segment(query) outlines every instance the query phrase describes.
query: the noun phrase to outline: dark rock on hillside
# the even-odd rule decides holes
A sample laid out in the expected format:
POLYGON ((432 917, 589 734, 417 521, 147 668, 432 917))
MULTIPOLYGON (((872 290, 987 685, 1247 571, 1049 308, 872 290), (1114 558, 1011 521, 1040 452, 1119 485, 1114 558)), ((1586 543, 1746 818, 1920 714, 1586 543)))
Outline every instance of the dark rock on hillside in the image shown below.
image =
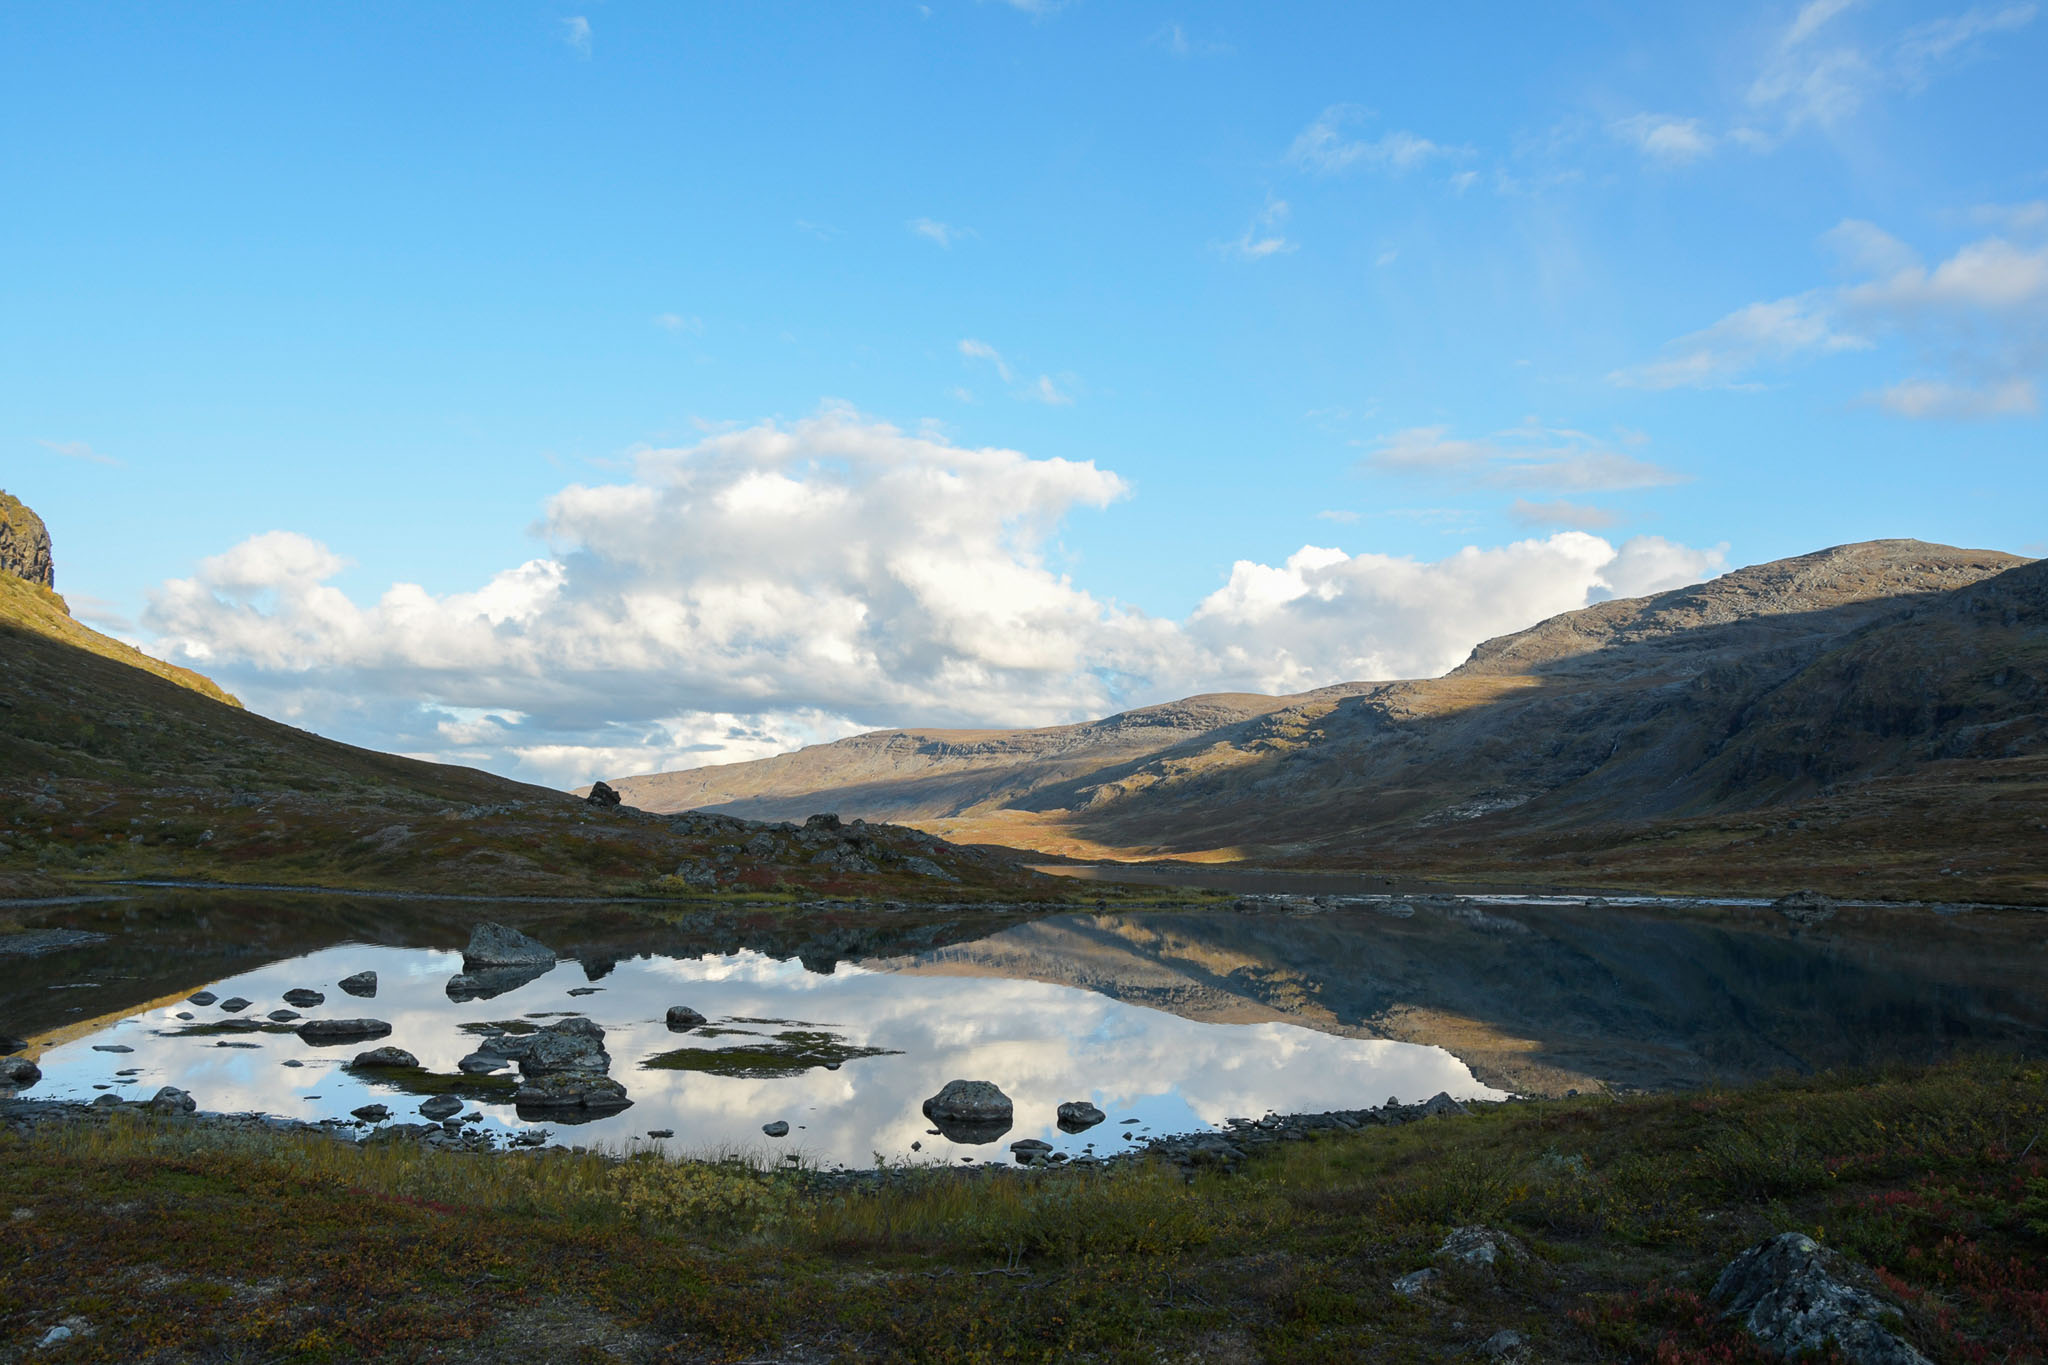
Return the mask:
POLYGON ((1870 1275, 1803 1234, 1788 1231, 1754 1246, 1737 1256, 1717 1279, 1711 1297, 1726 1307, 1726 1316, 1739 1320, 1765 1347, 1781 1357, 1823 1353, 1831 1344, 1853 1365, 1929 1365, 1928 1359, 1885 1326, 1899 1311, 1869 1289, 1870 1275))
POLYGON ((44 587, 55 589, 51 541, 47 527, 36 513, 4 491, 0 491, 0 570, 44 587))
POLYGON ((596 781, 585 798, 588 804, 602 808, 618 807, 622 799, 617 791, 603 781, 596 781))

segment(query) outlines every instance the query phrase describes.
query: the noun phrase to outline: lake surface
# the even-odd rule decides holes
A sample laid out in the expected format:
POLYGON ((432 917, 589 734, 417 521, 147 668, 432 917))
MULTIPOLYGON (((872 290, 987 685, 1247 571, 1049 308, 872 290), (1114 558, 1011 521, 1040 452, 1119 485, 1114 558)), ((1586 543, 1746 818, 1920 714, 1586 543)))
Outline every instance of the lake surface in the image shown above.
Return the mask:
POLYGON ((323 1120, 381 1102, 398 1122, 417 1118, 421 1085, 346 1069, 358 1050, 397 1045, 445 1079, 491 1028, 525 1031, 576 1013, 597 1021, 631 1108, 581 1124, 516 1111, 503 1085, 457 1091, 486 1128, 506 1135, 544 1126, 554 1141, 629 1147, 666 1128, 672 1152, 748 1151, 858 1167, 884 1160, 1007 1160, 1009 1142, 1035 1137, 1069 1153, 1116 1151, 1134 1134, 1195 1131, 1233 1117, 1457 1097, 1694 1085, 1788 1070, 1934 1058, 1971 1046, 2040 1051, 2048 1042, 2048 920, 2035 913, 1863 908, 1811 926, 1745 903, 1683 908, 1422 898, 1396 907, 1021 916, 578 909, 370 903, 233 894, 49 908, 0 941, 0 1033, 18 1033, 46 1074, 31 1095, 89 1099, 109 1089, 144 1098, 166 1083, 190 1090, 205 1109, 323 1120), (489 914, 515 922, 564 954, 553 970, 488 999, 450 998, 470 923, 489 914), (919 1103, 955 1077, 996 1081, 1017 1105, 1014 1126, 994 1142, 959 1142, 931 1131, 919 1103), (227 1019, 263 1020, 294 988, 326 994, 303 1018, 375 1017, 392 1025, 389 1038, 325 1048, 301 1042, 296 1019, 223 1033, 227 1019), (1093 1101, 1109 1121, 1079 1135, 1059 1131, 1054 1110, 1067 1100, 1093 1101), (366 968, 380 977, 374 999, 350 998, 335 983, 366 968), (672 1004, 701 1011, 708 1027, 673 1034, 662 1020, 672 1004), (199 990, 252 1002, 238 1014, 187 1002, 199 990), (775 1120, 792 1126, 786 1139, 761 1134, 775 1120))

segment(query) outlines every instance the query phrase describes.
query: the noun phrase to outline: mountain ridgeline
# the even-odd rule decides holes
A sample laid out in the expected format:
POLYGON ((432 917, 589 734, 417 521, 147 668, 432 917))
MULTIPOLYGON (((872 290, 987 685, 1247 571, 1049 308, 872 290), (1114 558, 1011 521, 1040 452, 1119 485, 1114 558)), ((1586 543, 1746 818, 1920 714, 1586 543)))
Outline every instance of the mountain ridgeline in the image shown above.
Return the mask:
POLYGON ((1856 544, 1742 569, 1694 587, 1587 607, 1479 645, 1465 664, 1439 679, 1343 684, 1296 696, 1206 695, 1084 724, 1023 731, 884 730, 762 761, 614 780, 625 800, 651 810, 704 808, 766 820, 814 810, 915 823, 939 833, 1083 857, 1188 858, 1433 871, 1520 880, 1532 875, 1665 886, 1820 884, 1898 894, 2048 898, 2048 561, 1892 539, 1856 544))

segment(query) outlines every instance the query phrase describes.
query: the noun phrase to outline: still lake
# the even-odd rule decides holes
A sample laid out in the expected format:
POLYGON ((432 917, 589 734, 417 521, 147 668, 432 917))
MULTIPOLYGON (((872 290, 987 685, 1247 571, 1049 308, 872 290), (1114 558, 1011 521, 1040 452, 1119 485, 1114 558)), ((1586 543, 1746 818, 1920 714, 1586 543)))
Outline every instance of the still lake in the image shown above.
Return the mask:
POLYGON ((1756 904, 1614 905, 1422 897, 1397 912, 1309 907, 1027 916, 712 911, 426 905, 221 894, 49 908, 22 925, 81 936, 54 950, 13 952, 0 934, 0 1032, 18 1032, 45 1074, 31 1095, 80 1099, 183 1087, 207 1110, 327 1120, 381 1102, 397 1121, 416 1119, 423 1087, 346 1068, 358 1050, 396 1045, 445 1079, 493 1028, 518 1033, 576 1014, 596 1021, 632 1107, 582 1123, 516 1110, 502 1081, 457 1091, 482 1127, 507 1135, 542 1126, 555 1142, 630 1147, 665 1129, 675 1153, 742 1151, 859 1167, 883 1160, 1005 1160, 1009 1142, 1030 1136, 1071 1154, 1112 1152, 1139 1134, 1196 1131, 1232 1118, 1423 1100, 1697 1085, 1788 1070, 1931 1059, 1968 1046, 2038 1050, 2048 1038, 2048 969, 2038 913, 1849 908, 1824 925, 1796 924, 1756 904), (511 920, 564 954, 554 969, 488 999, 450 998, 470 922, 511 920), (994 1080, 1016 1103, 1014 1126, 992 1143, 957 1142, 931 1131, 919 1103, 954 1077, 994 1080), (305 1019, 367 1017, 388 1022, 391 1035, 366 1043, 311 1047, 292 1031, 305 1019), (1054 1125, 1058 1104, 1091 1100, 1109 1119, 1078 1135, 1054 1125), (268 1022, 290 990, 325 994, 298 1019, 268 1022), (707 1027, 675 1034, 662 1021, 673 1004, 707 1015, 707 1027), (356 1000, 335 983, 364 969, 378 973, 376 996, 356 1000), (761 1133, 774 1120, 791 1125, 786 1139, 761 1133))

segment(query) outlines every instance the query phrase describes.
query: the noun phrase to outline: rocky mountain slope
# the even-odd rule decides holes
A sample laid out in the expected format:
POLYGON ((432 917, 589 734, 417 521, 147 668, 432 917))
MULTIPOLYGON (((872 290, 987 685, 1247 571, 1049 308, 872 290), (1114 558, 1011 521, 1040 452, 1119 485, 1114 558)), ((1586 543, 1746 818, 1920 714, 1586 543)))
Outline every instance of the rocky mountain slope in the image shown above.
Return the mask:
POLYGON ((2048 562, 1902 540, 1851 545, 1737 571, 1703 585, 1574 611, 1479 646, 1465 664, 1439 679, 1348 684, 1290 698, 1197 698, 1084 725, 1020 732, 884 731, 762 762, 617 781, 627 799, 652 809, 707 808, 768 818, 802 807, 914 822, 940 833, 1082 856, 1238 859, 1663 886, 1825 883, 1849 890, 2048 899, 2040 826, 2048 819, 2048 562))
POLYGON ((145 877, 469 893, 710 895, 723 892, 976 897, 1046 894, 1036 876, 978 851, 958 849, 917 830, 820 822, 806 828, 774 827, 717 815, 661 816, 507 780, 471 769, 427 763, 341 744, 250 713, 209 679, 144 655, 77 622, 49 586, 48 536, 4 541, 41 546, 43 574, 43 582, 0 571, 0 897, 47 893, 79 878, 145 877))
POLYGON ((4 490, 0 490, 0 574, 13 575, 28 583, 54 589, 53 562, 50 537, 46 526, 38 515, 4 490))

